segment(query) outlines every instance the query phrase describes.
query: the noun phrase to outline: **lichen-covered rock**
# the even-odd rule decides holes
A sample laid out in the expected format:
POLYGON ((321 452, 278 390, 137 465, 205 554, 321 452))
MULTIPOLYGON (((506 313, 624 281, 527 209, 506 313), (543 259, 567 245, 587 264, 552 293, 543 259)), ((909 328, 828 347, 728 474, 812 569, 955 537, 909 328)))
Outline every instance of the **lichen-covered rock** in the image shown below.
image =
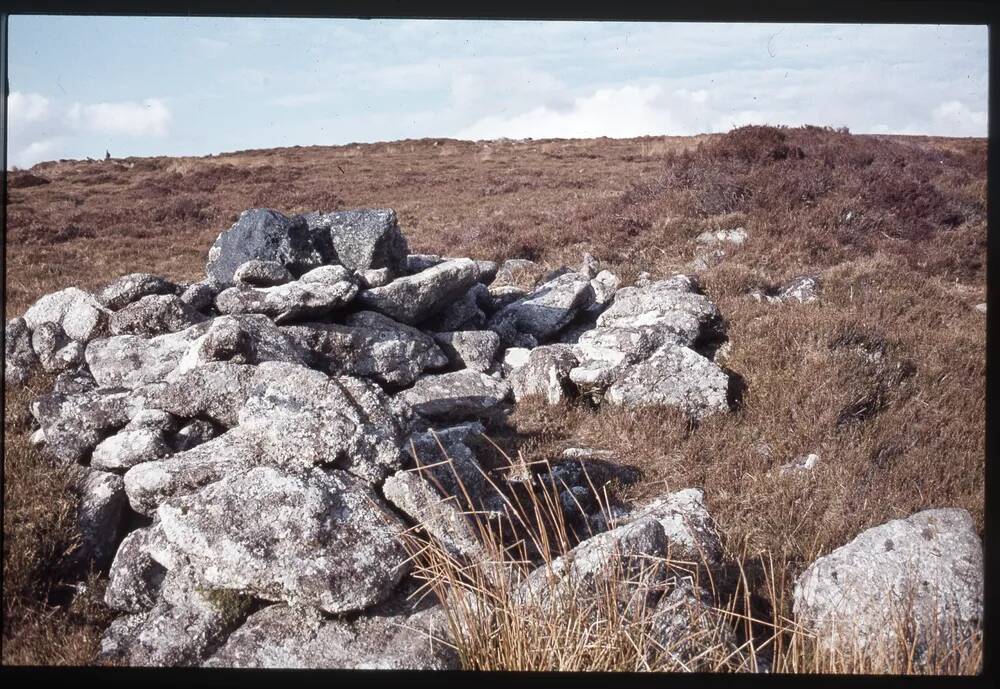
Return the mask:
POLYGON ((159 525, 134 530, 122 540, 110 568, 104 598, 105 603, 113 609, 125 612, 136 613, 148 610, 154 607, 159 596, 168 569, 155 559, 151 551, 150 542, 157 538, 162 539, 163 535, 159 525))
POLYGON ((486 321, 486 316, 481 307, 483 301, 489 299, 489 289, 481 282, 475 284, 459 299, 446 306, 440 313, 424 322, 421 326, 427 330, 442 332, 446 331, 467 330, 481 329, 486 321))
POLYGON ((707 231, 703 232, 696 237, 696 243, 703 245, 714 245, 726 243, 736 245, 742 245, 748 237, 748 234, 742 226, 737 228, 728 230, 722 229, 715 231, 707 231))
POLYGON ((206 657, 212 648, 223 640, 229 632, 245 620, 250 608, 249 600, 231 591, 205 589, 199 586, 188 571, 174 568, 166 574, 160 590, 160 596, 153 607, 147 611, 121 616, 113 622, 102 637, 98 658, 132 666, 175 667, 197 665, 206 657))
POLYGON ((311 222, 315 233, 327 232, 335 250, 337 261, 348 269, 357 272, 373 269, 387 268, 395 275, 403 275, 407 263, 408 245, 399 228, 395 212, 391 209, 358 209, 321 214, 311 222))
POLYGON ((161 380, 176 367, 192 344, 208 330, 211 324, 206 321, 181 331, 148 338, 132 335, 121 335, 98 339, 88 344, 85 353, 86 362, 95 379, 101 386, 131 388, 161 380))
POLYGON ((462 258, 443 262, 419 273, 401 277, 382 287, 360 291, 356 298, 359 303, 405 324, 414 325, 437 314, 465 294, 478 280, 478 267, 474 261, 462 258))
POLYGON ((451 644, 447 619, 440 607, 427 608, 413 613, 405 611, 395 614, 368 614, 351 621, 325 618, 315 610, 278 604, 266 608, 250 616, 244 624, 229 636, 225 643, 203 666, 214 668, 262 668, 430 670, 458 670, 458 656, 451 644))
POLYGON ((712 335, 721 330, 722 324, 721 316, 716 306, 704 296, 690 291, 691 285, 682 275, 670 279, 652 283, 644 287, 628 287, 617 290, 611 305, 601 314, 597 321, 598 327, 629 327, 656 326, 679 336, 680 344, 691 346, 701 339, 712 335))
POLYGON ((154 410, 145 410, 135 416, 121 431, 99 443, 94 449, 91 458, 91 467, 109 471, 124 471, 138 464, 159 459, 172 454, 172 450, 166 440, 166 432, 170 430, 169 415, 164 412, 158 412, 169 418, 158 423, 154 422, 154 410))
POLYGON ((55 390, 40 396, 31 404, 31 411, 44 432, 46 450, 57 458, 69 462, 82 462, 101 441, 127 424, 135 406, 127 391, 100 388, 79 392, 65 393, 55 390))
POLYGON ((961 509, 931 509, 866 530, 849 543, 816 560, 798 579, 793 593, 796 621, 817 634, 822 648, 851 652, 878 653, 897 649, 902 642, 914 642, 918 664, 924 659, 929 641, 936 637, 944 647, 958 642, 981 627, 983 610, 983 546, 968 512, 961 509), (901 624, 909 626, 914 637, 901 640, 897 635, 901 624))
POLYGON ((400 471, 386 479, 382 491, 387 500, 408 516, 450 553, 454 557, 476 559, 485 557, 486 552, 478 537, 477 531, 467 515, 468 507, 461 495, 443 495, 429 479, 414 471, 400 471))
POLYGON ((727 665, 748 672, 750 667, 746 653, 740 649, 733 626, 715 607, 709 595, 693 583, 690 578, 685 577, 658 601, 650 616, 650 626, 649 631, 652 643, 648 660, 652 663, 667 663, 671 666, 697 670, 712 671, 712 666, 692 665, 698 662, 699 657, 724 657, 728 659, 727 665))
POLYGON ((114 555, 122 526, 123 508, 126 502, 123 482, 120 476, 103 471, 78 466, 73 473, 72 489, 79 495, 79 504, 77 512, 77 522, 81 538, 78 549, 70 555, 70 562, 85 569, 91 564, 98 569, 105 567, 114 555))
POLYGON ((254 259, 277 262, 289 269, 293 275, 300 274, 318 266, 331 262, 330 252, 314 234, 305 218, 301 216, 289 218, 274 210, 258 208, 244 211, 230 228, 219 235, 209 252, 206 273, 210 279, 227 286, 233 284, 236 270, 246 262, 254 259))
POLYGON ((352 273, 342 265, 325 265, 313 269, 303 274, 299 279, 303 283, 320 283, 332 285, 345 281, 352 281, 352 273))
POLYGON ((32 346, 32 334, 24 318, 18 317, 7 321, 5 327, 4 340, 5 358, 4 362, 5 370, 5 381, 9 384, 22 384, 26 382, 32 369, 38 362, 32 346))
POLYGON ((433 335, 434 339, 447 356, 454 367, 486 372, 493 366, 500 345, 499 337, 493 331, 485 331, 472 330, 464 331, 439 332, 433 335))
POLYGON ((702 418, 711 414, 729 410, 728 393, 729 380, 727 374, 713 362, 690 349, 678 346, 669 345, 660 349, 648 359, 627 369, 607 390, 604 399, 613 404, 624 406, 673 406, 681 409, 694 418, 702 418))
POLYGON ((447 260, 440 255, 424 254, 409 254, 406 258, 406 262, 404 274, 409 275, 421 272, 441 263, 447 260))
POLYGON ((191 284, 186 287, 180 295, 180 299, 186 304, 197 311, 204 312, 213 307, 215 299, 218 294, 224 287, 223 285, 209 281, 204 281, 191 284))
POLYGON ((585 605, 602 594, 605 586, 618 584, 623 587, 617 598, 627 608, 646 605, 653 599, 664 577, 664 569, 661 562, 667 551, 667 543, 662 526, 655 518, 647 517, 599 534, 581 542, 568 553, 533 571, 519 585, 515 592, 516 599, 525 604, 546 608, 560 601, 568 603, 567 597, 578 605, 585 605))
POLYGON ((514 258, 504 261, 498 269, 493 284, 497 286, 508 285, 520 285, 530 280, 539 270, 538 264, 531 260, 514 258))
POLYGON ((413 387, 398 394, 419 414, 434 421, 458 421, 491 415, 511 392, 510 386, 506 381, 498 380, 480 372, 465 369, 457 372, 425 376, 417 381, 413 387))
POLYGON ((205 316, 173 294, 157 294, 142 297, 112 314, 109 321, 109 329, 112 335, 129 334, 150 337, 179 331, 206 320, 205 316))
POLYGON ((188 450, 212 439, 216 437, 219 433, 218 429, 210 422, 202 419, 195 419, 177 431, 172 440, 172 446, 173 450, 179 452, 188 450))
POLYGON ((107 326, 108 310, 92 295, 75 287, 70 287, 42 297, 26 311, 23 317, 28 328, 34 332, 44 322, 59 324, 70 338, 82 343, 87 343, 105 333, 107 326))
POLYGON ((116 311, 146 296, 153 295, 174 294, 178 288, 175 284, 164 278, 146 273, 134 273, 119 277, 97 293, 96 298, 101 304, 112 311, 116 311))
POLYGON ((632 511, 626 519, 631 520, 655 518, 663 527, 671 558, 712 566, 719 565, 723 553, 719 536, 713 521, 704 504, 704 496, 701 490, 690 488, 660 497, 632 511))
POLYGON ((446 366, 449 360, 430 336, 417 329, 395 321, 376 312, 360 311, 345 318, 345 325, 322 323, 307 323, 283 327, 283 331, 304 350, 310 352, 312 365, 335 375, 349 375, 370 378, 389 385, 409 385, 425 371, 446 366))
POLYGON ((54 373, 65 371, 82 360, 82 352, 79 348, 79 343, 75 343, 78 347, 68 348, 73 343, 68 337, 58 323, 50 322, 44 322, 31 333, 31 346, 38 361, 46 372, 54 373))
POLYGON ((345 472, 313 470, 290 475, 270 467, 257 467, 245 473, 229 476, 193 495, 174 498, 159 507, 158 512, 166 539, 188 559, 198 580, 210 587, 244 591, 265 599, 315 606, 331 614, 359 610, 384 600, 407 571, 406 554, 397 537, 406 527, 388 512, 368 487, 345 472))
POLYGON ((253 259, 241 265, 235 272, 233 278, 236 286, 269 287, 281 285, 293 280, 294 278, 285 266, 278 262, 253 259))
POLYGON ((589 281, 594 292, 594 305, 602 307, 610 303, 614 297, 620 284, 620 279, 613 273, 607 270, 601 270, 589 281))
POLYGON ((537 395, 543 397, 549 405, 556 405, 570 397, 569 372, 580 362, 569 346, 556 344, 537 347, 531 351, 526 362, 510 374, 509 379, 515 400, 519 401, 528 396, 537 395))
POLYGON ((395 276, 389 268, 381 268, 377 269, 368 269, 357 273, 357 280, 361 288, 372 288, 381 287, 389 283, 395 276))
POLYGON ((353 281, 345 280, 334 284, 297 281, 264 288, 242 287, 232 287, 224 290, 216 297, 215 304, 220 312, 226 314, 264 314, 279 324, 325 316, 347 305, 357 295, 358 287, 353 281))
POLYGON ((587 308, 594 302, 594 291, 587 276, 570 271, 542 284, 526 296, 504 307, 490 318, 488 327, 496 331, 505 345, 509 346, 518 344, 519 336, 528 335, 540 343, 554 336, 571 322, 579 310, 587 308))

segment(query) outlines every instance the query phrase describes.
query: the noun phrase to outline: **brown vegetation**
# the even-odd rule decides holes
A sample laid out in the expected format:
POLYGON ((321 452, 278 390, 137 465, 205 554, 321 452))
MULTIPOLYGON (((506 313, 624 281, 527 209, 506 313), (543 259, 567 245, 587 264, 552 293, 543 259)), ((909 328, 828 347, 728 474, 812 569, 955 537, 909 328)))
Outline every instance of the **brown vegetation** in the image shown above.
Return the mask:
MULTIPOLYGON (((783 563, 770 582, 764 575, 747 577, 751 594, 775 610, 787 604, 793 578, 818 555, 844 543, 866 528, 928 507, 965 507, 983 528, 985 404, 985 318, 971 306, 985 300, 986 216, 986 140, 859 136, 823 129, 746 127, 721 136, 622 140, 465 142, 438 140, 250 151, 200 158, 159 158, 101 162, 65 161, 39 164, 29 172, 51 183, 10 185, 8 210, 6 317, 18 315, 40 295, 73 284, 92 290, 125 272, 152 272, 180 280, 200 278, 211 241, 245 208, 267 206, 287 212, 372 206, 395 208, 413 251, 483 258, 529 257, 552 267, 576 264, 587 250, 629 282, 642 270, 659 276, 683 270, 695 251, 695 236, 708 229, 746 228, 750 239, 700 276, 705 293, 717 303, 728 324, 730 348, 724 363, 743 385, 740 408, 694 427, 670 411, 519 405, 501 445, 534 461, 553 459, 567 445, 607 448, 643 473, 643 481, 621 489, 632 499, 693 486, 702 488, 731 554, 783 563), (746 293, 806 272, 820 275, 823 289, 818 303, 775 305, 750 299, 746 293), (780 473, 777 467, 811 451, 821 455, 821 463, 808 474, 780 473)), ((28 425, 5 425, 5 584, 17 566, 7 558, 12 524, 31 524, 36 517, 6 490, 60 491, 52 473, 24 442, 28 425)), ((8 394, 8 415, 23 414, 29 396, 8 394)), ((51 553, 63 536, 57 530, 41 549, 51 553)), ((14 629, 5 613, 5 649, 14 629)), ((52 663, 55 650, 35 658, 52 663)))

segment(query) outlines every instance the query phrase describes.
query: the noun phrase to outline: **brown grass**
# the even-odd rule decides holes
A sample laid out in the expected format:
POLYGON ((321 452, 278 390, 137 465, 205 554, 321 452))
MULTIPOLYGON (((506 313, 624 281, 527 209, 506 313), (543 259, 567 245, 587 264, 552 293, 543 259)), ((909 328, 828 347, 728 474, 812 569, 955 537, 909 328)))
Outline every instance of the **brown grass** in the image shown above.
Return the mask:
MULTIPOLYGON (((985 139, 861 136, 814 128, 749 128, 713 136, 477 143, 439 140, 249 151, 204 158, 159 158, 104 162, 62 161, 37 165, 29 172, 50 182, 10 188, 6 316, 18 315, 40 295, 73 284, 93 289, 126 272, 149 271, 177 279, 200 278, 211 241, 246 207, 269 206, 288 212, 370 206, 394 207, 413 251, 482 258, 533 257, 547 269, 576 264, 587 250, 629 282, 643 269, 657 277, 683 270, 696 251, 695 237, 704 230, 745 227, 751 238, 699 277, 726 319, 731 343, 725 365, 744 385, 740 409, 693 426, 671 410, 592 409, 585 405, 520 404, 506 428, 495 429, 498 444, 533 461, 554 460, 567 445, 605 448, 642 471, 643 481, 620 489, 626 497, 640 498, 693 486, 701 488, 727 542, 744 558, 783 558, 774 596, 787 596, 793 577, 817 556, 852 539, 859 531, 920 509, 948 506, 966 507, 983 529, 985 405, 985 318, 970 307, 985 300, 986 206, 985 139), (814 304, 771 305, 746 296, 804 272, 821 276, 821 300, 814 304), (780 473, 777 467, 812 451, 822 460, 809 474, 780 473)), ((23 442, 27 426, 6 426, 8 483, 46 471, 23 442)), ((750 581, 755 596, 772 601, 763 577, 750 581)), ((8 395, 8 408, 22 413, 29 398, 8 395)), ((15 508, 5 503, 7 522, 15 508)))

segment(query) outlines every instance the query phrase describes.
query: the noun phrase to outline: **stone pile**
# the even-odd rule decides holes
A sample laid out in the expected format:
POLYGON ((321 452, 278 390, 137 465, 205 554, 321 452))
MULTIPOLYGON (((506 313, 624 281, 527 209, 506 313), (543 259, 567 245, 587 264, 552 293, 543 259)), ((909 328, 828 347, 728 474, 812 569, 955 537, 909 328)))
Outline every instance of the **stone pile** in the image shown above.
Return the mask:
MULTIPOLYGON (((454 668, 458 665, 440 603, 414 596, 409 560, 399 536, 416 525, 459 559, 484 556, 464 502, 486 517, 502 514, 509 486, 481 462, 484 432, 501 423, 515 401, 535 395, 555 405, 582 395, 604 405, 675 406, 695 420, 729 410, 729 375, 706 354, 725 339, 724 320, 691 277, 680 275, 626 286, 588 255, 577 269, 562 268, 527 289, 510 284, 531 267, 523 259, 497 262, 411 253, 392 209, 367 209, 287 217, 270 209, 251 209, 220 235, 209 251, 205 280, 185 285, 142 272, 120 277, 93 295, 74 286, 43 297, 5 328, 5 382, 23 384, 35 367, 57 375, 53 387, 30 405, 38 428, 31 440, 81 472, 82 559, 110 570, 105 602, 122 613, 105 634, 101 655, 126 664, 262 667, 454 668)), ((593 533, 556 570, 584 582, 612 558, 685 558, 717 566, 723 553, 699 490, 680 491, 629 512, 620 508, 610 523, 589 495, 593 470, 614 466, 585 448, 575 449, 538 480, 557 486, 564 504, 583 512, 581 524, 593 533)), ((676 632, 679 606, 708 614, 703 591, 689 584, 665 591, 666 570, 640 596, 661 611, 658 626, 667 641, 676 632)), ((809 608, 822 620, 822 578, 803 587, 809 608)), ((555 587, 540 587, 540 570, 521 585, 525 596, 555 587)))

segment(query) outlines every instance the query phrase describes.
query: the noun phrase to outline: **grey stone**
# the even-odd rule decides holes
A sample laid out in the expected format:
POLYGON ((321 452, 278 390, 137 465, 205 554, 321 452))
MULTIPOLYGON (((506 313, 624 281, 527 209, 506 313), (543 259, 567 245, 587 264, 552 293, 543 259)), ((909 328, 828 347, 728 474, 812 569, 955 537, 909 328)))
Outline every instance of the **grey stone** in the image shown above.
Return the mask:
POLYGON ((980 303, 976 305, 974 307, 976 311, 980 312, 985 314, 987 311, 987 303, 983 302, 985 303, 980 303))
POLYGON ((478 280, 478 268, 475 262, 469 259, 456 259, 439 264, 419 273, 399 278, 382 287, 360 291, 356 297, 360 303, 406 324, 416 324, 438 313, 468 291, 478 280))
POLYGON ((748 234, 743 227, 738 227, 734 229, 701 232, 696 239, 697 244, 708 245, 726 244, 741 245, 748 239, 748 234))
POLYGON ((409 385, 425 371, 446 366, 448 359, 431 337, 417 329, 403 324, 375 312, 360 311, 345 318, 345 325, 321 323, 307 323, 284 327, 283 331, 305 351, 310 352, 312 364, 331 373, 372 378, 387 385, 409 385))
POLYGON ((715 659, 721 656, 728 658, 726 666, 746 672, 752 668, 746 653, 740 649, 733 626, 715 608, 710 596, 694 584, 690 578, 682 578, 669 592, 660 599, 651 614, 649 631, 652 642, 649 662, 687 671, 715 671, 714 662, 698 662, 702 657, 715 659))
POLYGON ((216 298, 219 292, 223 289, 223 285, 209 281, 190 284, 180 295, 180 299, 186 304, 197 311, 204 312, 213 307, 216 298))
POLYGON ((216 437, 219 433, 215 426, 206 420, 196 419, 177 431, 173 439, 172 446, 175 451, 179 452, 189 450, 216 437))
POLYGON ((656 519, 663 528, 667 540, 669 553, 671 558, 712 566, 720 564, 723 552, 721 542, 713 521, 704 504, 704 496, 701 490, 689 488, 656 499, 632 511, 626 519, 630 521, 636 521, 648 518, 656 519))
POLYGON ((581 266, 577 272, 583 275, 589 279, 595 278, 599 271, 599 264, 596 258, 589 253, 584 253, 581 263, 581 266))
POLYGON ((505 350, 503 358, 503 367, 505 375, 509 376, 515 371, 526 364, 529 360, 531 349, 519 347, 512 347, 505 350))
POLYGON ((277 604, 266 608, 252 615, 204 665, 213 668, 262 668, 432 670, 458 670, 458 656, 451 644, 447 619, 440 606, 411 613, 365 615, 354 621, 325 618, 314 610, 277 604))
POLYGON ((253 259, 239 266, 234 273, 233 280, 237 286, 264 287, 269 287, 281 285, 293 280, 294 278, 285 266, 279 262, 253 259))
POLYGON ((531 351, 526 362, 511 373, 509 377, 515 400, 519 401, 528 396, 538 395, 544 398, 548 404, 553 405, 561 403, 570 397, 569 372, 580 362, 569 346, 556 344, 537 347, 531 351))
POLYGON ((7 321, 5 328, 4 340, 5 356, 4 362, 5 370, 5 381, 9 384, 22 384, 26 382, 32 368, 39 363, 32 346, 32 334, 24 318, 18 317, 7 321))
POLYGON ((150 551, 150 541, 155 537, 163 538, 159 525, 134 530, 124 538, 119 547, 110 568, 104 598, 105 603, 113 609, 125 612, 136 613, 149 610, 154 607, 159 597, 167 571, 165 567, 153 557, 150 551))
POLYGON ((381 268, 377 269, 370 269, 358 272, 358 278, 359 286, 363 288, 372 288, 381 287, 391 282, 394 276, 392 272, 389 268, 381 268))
POLYGON ((323 317, 343 307, 352 301, 358 292, 357 284, 346 280, 332 285, 321 282, 307 282, 297 281, 265 288, 231 287, 221 292, 216 298, 215 305, 220 312, 226 314, 264 314, 279 324, 297 320, 323 317))
POLYGON ((476 283, 463 296, 447 306, 437 315, 425 321, 422 325, 424 329, 440 332, 462 330, 474 330, 482 328, 486 321, 486 315, 480 307, 480 303, 489 297, 489 290, 483 283, 476 283))
POLYGON ((569 272, 544 283, 525 297, 503 308, 491 317, 488 326, 499 334, 503 343, 508 346, 517 344, 518 335, 528 335, 540 343, 556 335, 571 322, 579 310, 587 307, 594 302, 594 292, 589 279, 578 273, 569 272))
POLYGON ((157 509, 167 540, 189 560, 198 580, 210 587, 244 591, 265 599, 315 606, 327 612, 336 613, 363 609, 385 599, 407 571, 406 554, 397 537, 406 527, 383 507, 369 488, 346 472, 313 470, 292 475, 267 467, 257 467, 241 475, 229 476, 193 495, 174 498, 157 509))
POLYGON ((445 495, 459 498, 464 506, 470 499, 475 509, 488 512, 501 509, 502 497, 486 478, 485 473, 478 461, 476 451, 484 442, 485 427, 479 421, 442 428, 438 428, 412 434, 405 444, 405 451, 409 457, 408 467, 420 469, 420 476, 432 479, 435 486, 439 487, 445 495))
POLYGON ((300 278, 300 282, 309 283, 319 283, 331 285, 335 285, 342 282, 353 280, 352 273, 342 265, 324 265, 311 270, 303 274, 300 278))
POLYGON ((146 273, 134 273, 121 276, 109 284, 96 294, 97 300, 104 306, 112 311, 116 311, 146 296, 153 295, 174 294, 178 286, 166 279, 158 276, 146 273))
POLYGON ((110 315, 109 330, 112 335, 120 335, 129 334, 150 337, 179 331, 206 320, 205 316, 173 294, 144 296, 110 315))
POLYGON ((235 271, 247 261, 255 259, 280 263, 295 275, 330 262, 329 252, 314 235, 304 217, 289 218, 274 210, 257 208, 244 211, 230 228, 219 235, 209 252, 206 270, 208 277, 216 282, 227 286, 233 284, 235 271))
POLYGON ((44 296, 37 301, 26 311, 23 317, 28 328, 33 331, 46 322, 59 324, 70 338, 85 343, 104 334, 107 326, 108 310, 100 304, 94 296, 75 287, 71 287, 44 296))
POLYGON ((44 432, 46 450, 59 459, 69 462, 82 462, 101 441, 127 424, 133 407, 127 391, 103 388, 67 394, 55 390, 42 395, 33 402, 31 408, 32 413, 44 432))
POLYGON ((54 373, 64 371, 81 361, 78 356, 83 354, 76 348, 67 349, 72 343, 59 324, 52 322, 44 322, 31 333, 31 345, 34 353, 45 372, 54 373))
POLYGON ((500 340, 496 333, 489 331, 469 330, 471 331, 443 332, 435 333, 433 337, 443 352, 447 355, 453 366, 485 372, 493 366, 500 344, 500 340))
POLYGON ((172 454, 171 448, 167 445, 164 432, 158 429, 134 427, 130 425, 123 430, 99 443, 94 449, 91 459, 91 466, 108 471, 119 471, 126 470, 138 464, 156 460, 172 454))
POLYGON ((779 288, 776 296, 778 300, 783 302, 792 300, 802 303, 811 303, 817 301, 820 284, 818 278, 814 276, 800 276, 785 283, 779 288))
POLYGON ((727 374, 713 362, 690 349, 673 345, 667 345, 656 352, 647 360, 628 368, 607 390, 604 399, 613 404, 624 406, 673 406, 681 409, 694 418, 699 419, 712 414, 729 410, 728 393, 729 380, 727 374))
POLYGON ((440 421, 457 421, 490 415, 511 392, 510 385, 504 381, 499 381, 483 373, 466 369, 457 372, 425 376, 417 381, 413 387, 398 394, 418 413, 429 419, 440 421))
POLYGON ((80 501, 77 512, 78 525, 81 538, 78 549, 70 555, 70 561, 79 566, 86 567, 91 564, 98 569, 105 567, 114 555, 122 525, 123 509, 126 501, 122 477, 103 471, 78 466, 74 472, 73 489, 78 492, 80 501))
POLYGON ((650 284, 645 287, 628 287, 618 290, 611 305, 601 314, 597 321, 598 327, 631 327, 656 326, 679 336, 683 345, 690 346, 700 339, 721 331, 722 323, 720 314, 716 306, 704 296, 684 290, 685 280, 671 279, 650 284))
POLYGON ((407 243, 399 228, 395 211, 391 209, 358 209, 323 214, 317 219, 315 232, 328 231, 339 262, 351 271, 364 271, 370 269, 388 268, 394 275, 401 275, 406 269, 408 249, 407 243))
POLYGON ((112 623, 101 639, 99 658, 130 666, 174 667, 196 665, 203 661, 213 647, 221 642, 229 632, 244 621, 249 611, 249 600, 233 592, 206 590, 198 585, 189 572, 177 569, 168 572, 160 589, 160 597, 150 610, 120 617, 112 623))
POLYGON ((439 255, 425 254, 409 254, 406 258, 406 263, 404 273, 410 275, 421 272, 441 263, 447 260, 439 255))
POLYGON ((476 260, 479 281, 484 285, 488 285, 494 281, 499 269, 499 264, 493 261, 487 260, 476 260))
POLYGON ((528 292, 520 287, 512 286, 490 286, 488 289, 490 298, 488 303, 483 305, 483 310, 490 316, 491 316, 505 307, 527 296, 528 292))
POLYGON ((501 264, 495 277, 493 284, 497 286, 512 284, 518 284, 526 282, 541 269, 536 262, 525 259, 508 259, 501 264))
POLYGON ((613 273, 607 270, 602 270, 591 279, 590 283, 595 295, 594 301, 594 305, 602 307, 610 303, 614 297, 620 284, 620 279, 613 273))
POLYGON ((963 509, 930 509, 864 531, 851 542, 816 560, 797 580, 793 593, 795 620, 817 635, 821 648, 870 653, 897 650, 901 641, 896 633, 901 624, 911 624, 917 665, 925 660, 929 641, 936 636, 947 648, 981 628, 983 609, 983 551, 970 514, 963 509))
POLYGON ((460 495, 443 495, 429 479, 413 471, 400 471, 386 479, 381 490, 387 500, 410 518, 454 557, 480 560, 486 557, 486 552, 478 537, 476 529, 466 514, 469 508, 460 495))

